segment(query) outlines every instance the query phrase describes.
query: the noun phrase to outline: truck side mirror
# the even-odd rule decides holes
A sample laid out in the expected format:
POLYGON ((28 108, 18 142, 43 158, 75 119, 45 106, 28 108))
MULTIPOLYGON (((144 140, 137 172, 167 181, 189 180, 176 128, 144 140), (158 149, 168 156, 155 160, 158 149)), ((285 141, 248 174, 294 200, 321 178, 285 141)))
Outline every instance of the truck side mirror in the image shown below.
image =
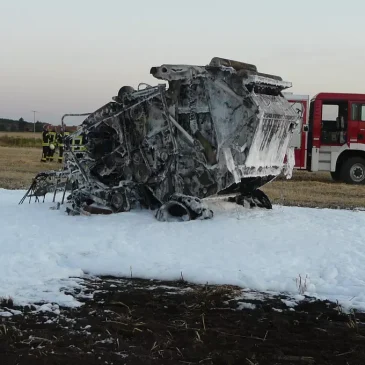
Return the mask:
POLYGON ((309 130, 309 126, 307 125, 303 125, 303 130, 304 132, 308 132, 309 130))

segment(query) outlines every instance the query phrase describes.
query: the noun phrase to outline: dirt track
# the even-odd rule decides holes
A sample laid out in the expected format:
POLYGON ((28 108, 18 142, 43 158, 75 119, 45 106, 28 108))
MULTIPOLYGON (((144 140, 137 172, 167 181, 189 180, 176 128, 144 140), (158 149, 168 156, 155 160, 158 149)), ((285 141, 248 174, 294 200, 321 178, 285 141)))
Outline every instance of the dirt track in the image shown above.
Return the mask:
POLYGON ((49 312, 27 313, 4 318, 0 327, 0 365, 67 364, 185 364, 223 365, 244 364, 250 365, 277 364, 365 364, 365 314, 347 315, 337 305, 324 302, 312 301, 308 298, 292 308, 286 297, 267 297, 265 301, 258 300, 255 293, 243 291, 235 287, 193 286, 184 282, 164 283, 152 281, 105 278, 99 281, 89 281, 86 289, 77 295, 85 302, 81 308, 72 310, 61 308, 59 315, 49 312))

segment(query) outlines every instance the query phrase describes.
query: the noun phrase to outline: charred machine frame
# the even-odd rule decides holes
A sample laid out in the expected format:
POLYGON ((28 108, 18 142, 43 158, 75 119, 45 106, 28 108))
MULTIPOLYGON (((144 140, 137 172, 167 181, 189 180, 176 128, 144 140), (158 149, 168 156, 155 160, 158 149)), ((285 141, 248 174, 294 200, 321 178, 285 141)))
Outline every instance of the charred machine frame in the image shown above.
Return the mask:
POLYGON ((255 65, 214 57, 207 66, 181 65, 163 65, 151 68, 150 72, 155 78, 168 82, 154 86, 140 84, 136 90, 129 86, 123 86, 112 100, 86 117, 77 131, 65 138, 64 166, 58 171, 46 171, 38 174, 21 202, 33 196, 37 199, 50 193, 63 192, 58 207, 65 203, 68 214, 106 214, 124 212, 139 207, 155 210, 157 219, 163 221, 176 217, 183 220, 212 218, 213 212, 204 205, 204 199, 210 197, 229 196, 229 201, 251 207, 272 208, 270 200, 259 188, 274 179, 283 172, 290 175, 293 167, 293 152, 289 146, 292 133, 298 122, 299 116, 282 94, 283 90, 291 87, 291 83, 283 81, 281 77, 259 73, 255 65), (83 151, 75 151, 72 147, 72 139, 80 135, 84 138, 83 151))

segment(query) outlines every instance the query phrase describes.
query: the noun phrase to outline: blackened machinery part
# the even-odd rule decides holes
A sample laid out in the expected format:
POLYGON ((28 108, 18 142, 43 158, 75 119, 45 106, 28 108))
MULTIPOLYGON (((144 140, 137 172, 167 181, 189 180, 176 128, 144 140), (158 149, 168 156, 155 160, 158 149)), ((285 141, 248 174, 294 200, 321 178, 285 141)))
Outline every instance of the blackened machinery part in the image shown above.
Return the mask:
POLYGON ((255 65, 233 60, 221 58, 219 57, 213 57, 209 65, 210 66, 217 67, 222 66, 227 67, 231 67, 238 71, 243 69, 252 71, 257 72, 257 68, 255 65))
POLYGON ((260 76, 268 78, 271 78, 278 81, 283 81, 282 77, 270 74, 267 74, 258 72, 257 75, 260 76))
POLYGON ((93 113, 84 113, 80 114, 64 114, 62 117, 61 122, 61 126, 64 131, 65 124, 64 126, 64 118, 70 116, 86 116, 91 114, 93 113))
POLYGON ((187 217, 186 221, 188 221, 192 219, 190 210, 183 204, 175 200, 170 200, 164 204, 157 210, 156 214, 156 218, 157 220, 162 222, 167 221, 172 217, 181 218, 185 216, 187 217))
POLYGON ((263 77, 272 79, 278 81, 283 81, 283 80, 280 76, 269 74, 257 72, 254 72, 250 70, 244 69, 237 71, 237 75, 244 78, 245 79, 249 77, 250 76, 255 75, 263 77))
POLYGON ((67 186, 67 185, 69 182, 69 175, 66 180, 65 187, 63 192, 61 204, 62 204, 63 206, 65 197, 67 186))
POLYGON ((135 89, 131 86, 124 86, 120 88, 118 92, 118 97, 122 99, 123 99, 124 95, 133 93, 134 91, 135 93, 135 89))
POLYGON ((265 193, 258 189, 257 189, 249 193, 237 195, 233 197, 228 197, 228 201, 239 205, 246 206, 245 202, 249 204, 251 208, 256 207, 268 209, 272 209, 272 205, 269 199, 265 193))
POLYGON ((77 158, 71 148, 69 151, 73 157, 73 159, 79 169, 81 173, 84 177, 86 182, 90 184, 90 182, 89 178, 86 173, 84 169, 79 162, 77 158))
POLYGON ((169 114, 170 115, 168 115, 171 121, 174 125, 184 136, 191 144, 193 146, 195 146, 194 139, 177 121, 169 114))
POLYGON ((202 134, 198 129, 195 134, 196 137, 199 141, 203 147, 204 149, 205 156, 207 160, 210 165, 214 165, 217 164, 217 158, 216 154, 213 150, 213 146, 210 143, 202 134))
POLYGON ((272 205, 269 198, 268 197, 262 190, 258 189, 257 189, 252 192, 252 196, 256 203, 258 202, 257 206, 268 209, 272 209, 272 205))
POLYGON ((30 192, 34 189, 36 182, 36 178, 35 178, 27 191, 23 197, 19 202, 18 205, 24 204, 23 203, 27 197, 30 192))
POLYGON ((174 135, 173 132, 171 121, 170 117, 169 119, 170 114, 168 109, 167 102, 165 96, 165 90, 164 88, 160 88, 160 95, 164 111, 165 116, 166 116, 168 127, 169 127, 170 135, 173 145, 173 155, 176 155, 178 150, 178 148, 176 140, 174 135))
POLYGON ((109 215, 113 213, 113 211, 108 208, 103 208, 90 205, 84 205, 81 209, 81 211, 84 211, 88 213, 93 214, 100 215, 98 214, 105 215, 109 215))
POLYGON ((123 196, 123 195, 125 196, 126 195, 119 192, 114 192, 116 193, 113 193, 110 199, 110 203, 114 211, 119 212, 123 211, 125 200, 123 196))
POLYGON ((56 181, 56 185, 54 190, 53 201, 51 202, 55 202, 55 199, 57 191, 58 185, 60 181, 60 179, 59 177, 56 181))

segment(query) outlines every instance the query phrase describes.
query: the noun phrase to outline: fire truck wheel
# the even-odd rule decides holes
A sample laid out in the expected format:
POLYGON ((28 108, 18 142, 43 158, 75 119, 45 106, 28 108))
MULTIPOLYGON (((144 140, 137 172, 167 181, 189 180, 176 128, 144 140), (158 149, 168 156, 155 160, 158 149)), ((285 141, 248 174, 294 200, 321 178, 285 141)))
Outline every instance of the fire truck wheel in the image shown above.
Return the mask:
POLYGON ((364 184, 365 182, 365 159, 364 159, 360 157, 354 157, 349 159, 343 163, 341 174, 342 179, 345 183, 352 184, 364 184))

